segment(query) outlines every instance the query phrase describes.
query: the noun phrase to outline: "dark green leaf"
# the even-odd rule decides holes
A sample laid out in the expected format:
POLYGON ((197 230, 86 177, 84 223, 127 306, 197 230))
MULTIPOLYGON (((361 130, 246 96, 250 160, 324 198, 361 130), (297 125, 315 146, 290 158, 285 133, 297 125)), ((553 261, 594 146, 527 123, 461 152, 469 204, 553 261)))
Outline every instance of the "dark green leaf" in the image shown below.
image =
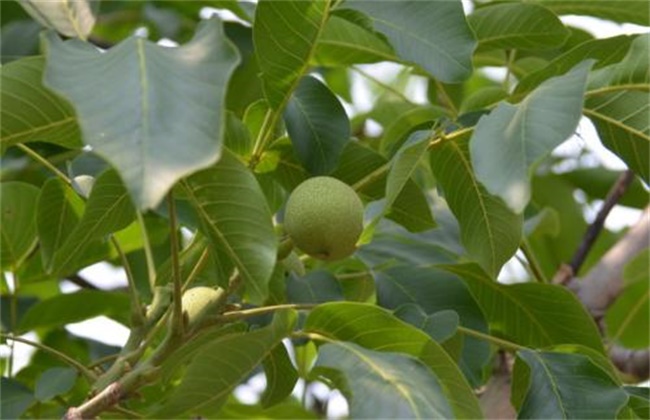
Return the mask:
POLYGON ((344 298, 341 286, 334 275, 328 271, 322 270, 309 271, 307 275, 300 277, 293 273, 289 274, 286 281, 287 298, 289 302, 296 303, 321 303, 329 301, 344 300, 344 298))
POLYGON ((405 140, 407 135, 416 128, 424 124, 431 123, 436 119, 442 117, 445 113, 444 109, 436 106, 423 106, 410 109, 397 116, 390 125, 386 126, 384 134, 381 139, 380 148, 380 153, 392 155, 400 148, 405 140))
POLYGON ((314 175, 324 175, 329 173, 337 166, 339 158, 350 137, 350 124, 346 113, 341 104, 328 88, 316 79, 310 76, 306 76, 301 79, 288 102, 284 114, 284 119, 288 133, 298 157, 306 168, 314 175))
POLYGON ((564 418, 593 419, 614 418, 627 401, 627 394, 603 371, 587 357, 582 355, 551 352, 537 352, 529 350, 522 350, 517 353, 517 360, 514 371, 515 376, 519 374, 517 367, 521 363, 526 363, 530 370, 530 384, 521 404, 515 404, 519 418, 564 418))
POLYGON ((623 388, 627 393, 629 397, 628 403, 630 407, 640 418, 645 419, 650 418, 650 388, 644 387, 637 387, 627 386, 623 388))
POLYGON ((0 186, 0 225, 2 226, 0 248, 0 258, 2 268, 16 269, 36 244, 36 209, 39 193, 39 189, 29 184, 21 182, 2 182, 0 186))
POLYGON ((387 311, 372 305, 348 302, 323 304, 312 310, 303 329, 308 332, 314 332, 333 340, 348 341, 366 348, 386 352, 406 353, 419 359, 432 370, 439 382, 455 417, 479 418, 481 414, 476 398, 459 369, 447 353, 423 332, 399 320, 387 311))
POLYGON ((171 397, 153 417, 160 418, 173 418, 185 413, 195 416, 200 415, 207 410, 214 411, 224 404, 230 392, 258 366, 271 352, 292 330, 296 321, 296 313, 292 311, 277 311, 274 317, 273 323, 267 327, 248 333, 227 335, 219 338, 201 348, 188 367, 183 381, 174 391, 171 397))
MULTIPOLYGON (((445 310, 454 310, 458 315, 462 326, 486 333, 488 332, 488 325, 480 308, 468 289, 460 278, 435 268, 423 268, 401 265, 377 272, 375 276, 377 291, 377 303, 385 308, 396 309, 408 303, 416 304, 427 314, 433 314, 445 310)), ((483 384, 483 369, 489 360, 490 352, 488 343, 468 336, 464 341, 462 350, 460 367, 472 386, 478 387, 483 384)))
POLYGON ((266 388, 262 395, 261 400, 262 406, 266 408, 277 404, 285 399, 291 394, 298 379, 298 374, 289 357, 286 347, 280 342, 271 352, 263 362, 264 371, 266 376, 266 388))
POLYGON ((98 0, 77 0, 73 2, 46 2, 34 0, 21 0, 20 3, 29 14, 37 21, 46 28, 51 28, 68 37, 74 37, 84 39, 90 34, 96 20, 96 15, 99 4, 98 0))
POLYGON ((43 185, 37 206, 36 222, 43 265, 46 271, 51 271, 55 253, 61 247, 80 221, 85 208, 85 203, 75 192, 75 191, 59 178, 51 178, 43 185))
POLYGON ((650 72, 647 64, 650 59, 650 34, 644 34, 634 40, 626 56, 620 62, 598 71, 590 82, 586 96, 584 114, 592 120, 605 146, 618 155, 633 171, 647 182, 650 180, 650 127, 647 116, 650 105, 647 98, 650 87, 650 72))
POLYGON ((36 401, 31 391, 18 381, 4 376, 0 378, 0 387, 2 390, 2 397, 0 405, 0 416, 4 419, 17 419, 36 401))
POLYGON ((235 399, 231 397, 231 400, 225 404, 215 417, 221 419, 241 419, 245 420, 256 419, 277 419, 281 420, 292 419, 318 419, 319 417, 312 411, 306 409, 297 400, 290 400, 265 409, 260 405, 254 405, 235 403, 235 399))
POLYGON ((560 286, 535 283, 527 283, 508 285, 499 284, 492 280, 475 264, 460 264, 440 267, 459 275, 463 278, 482 309, 490 325, 491 331, 521 345, 538 348, 556 344, 574 343, 583 345, 602 353, 605 351, 597 328, 593 320, 573 293, 560 286))
POLYGON ((569 35, 569 31, 555 14, 543 7, 528 3, 499 3, 485 7, 481 7, 468 16, 468 21, 477 37, 480 50, 496 49, 548 49, 561 46, 569 35))
POLYGON ((78 322, 102 315, 109 317, 125 325, 130 325, 130 300, 128 295, 124 293, 93 290, 83 290, 69 294, 63 294, 40 302, 31 307, 26 313, 19 326, 19 331, 24 332, 40 328, 50 328, 78 322))
POLYGON ((71 106, 44 87, 42 83, 43 69, 45 60, 41 57, 28 57, 13 62, 2 67, 0 85, 0 99, 2 103, 0 114, 2 121, 2 126, 0 130, 0 150, 2 154, 10 146, 20 143, 40 141, 56 144, 68 148, 78 148, 81 144, 80 134, 74 111, 71 106))
MULTIPOLYGON (((109 170, 98 177, 89 198, 83 215, 63 244, 57 248, 52 265, 53 272, 67 274, 77 266, 77 259, 85 253, 88 246, 97 240, 127 227, 135 218, 134 210, 128 194, 122 182, 115 171, 109 170)), ((62 217, 61 213, 53 217, 62 217)), ((58 207, 59 212, 64 207, 58 207)), ((78 206, 74 203, 73 208, 78 206)), ((67 229, 71 226, 67 224, 67 229)))
POLYGON ((366 14, 372 21, 375 30, 385 35, 399 57, 408 62, 416 63, 433 76, 445 82, 458 82, 468 78, 472 70, 471 57, 476 45, 473 35, 465 19, 461 1, 371 1, 349 0, 344 5, 366 14))
POLYGON ((369 350, 352 343, 343 342, 321 345, 315 367, 315 372, 326 372, 331 369, 337 370, 338 374, 334 375, 337 380, 343 382, 339 386, 348 398, 350 407, 350 416, 354 418, 450 418, 454 417, 450 404, 438 381, 421 361, 407 355, 369 350))
POLYGON ((419 306, 415 304, 408 303, 400 306, 394 313, 396 317, 424 331, 433 339, 438 342, 444 342, 454 335, 459 324, 459 318, 457 313, 452 310, 442 310, 429 315, 419 306))
POLYGON ((277 249, 277 240, 272 224, 272 218, 265 198, 253 174, 229 152, 224 153, 219 163, 212 168, 200 172, 187 178, 186 184, 190 202, 201 219, 202 228, 214 247, 219 265, 236 266, 244 281, 252 303, 262 304, 267 295, 267 285, 275 265, 277 249))
POLYGON ((94 48, 77 40, 63 42, 52 32, 46 37, 47 61, 45 84, 71 101, 75 106, 84 135, 84 142, 116 167, 138 207, 144 209, 155 207, 175 182, 184 176, 215 163, 220 155, 224 116, 225 89, 231 73, 239 60, 237 51, 224 35, 221 22, 214 18, 200 24, 194 38, 187 45, 174 49, 166 48, 134 36, 102 54, 94 48))
POLYGON ((257 5, 253 28, 253 36, 258 63, 260 69, 263 88, 266 97, 272 109, 280 109, 285 104, 307 67, 309 58, 315 48, 317 38, 325 23, 328 14, 329 2, 321 1, 312 2, 296 1, 283 1, 263 0, 257 5))
POLYGON ((496 277, 504 263, 508 261, 517 250, 521 241, 522 217, 512 212, 500 198, 490 195, 475 176, 469 154, 468 135, 462 138, 444 142, 430 152, 431 168, 443 190, 446 201, 459 222, 462 241, 470 257, 477 261, 489 274, 496 277))
POLYGON ((36 383, 34 395, 36 399, 42 402, 48 401, 57 396, 67 393, 74 385, 77 378, 77 371, 71 368, 63 368, 57 367, 46 370, 42 373, 36 383))
MULTIPOLYGON (((351 185, 363 199, 368 201, 377 200, 384 197, 389 163, 383 156, 371 149, 356 142, 349 142, 344 150, 338 167, 331 175, 351 185)), ((395 201, 388 216, 411 231, 416 232, 427 230, 436 226, 426 199, 419 187, 410 179, 395 201)))
POLYGON ((591 62, 585 62, 564 75, 546 81, 518 105, 502 103, 487 116, 482 117, 475 129, 470 144, 471 158, 476 176, 489 192, 502 198, 513 211, 521 213, 530 199, 530 187, 528 179, 533 167, 544 157, 573 133, 581 117, 584 89, 591 62))

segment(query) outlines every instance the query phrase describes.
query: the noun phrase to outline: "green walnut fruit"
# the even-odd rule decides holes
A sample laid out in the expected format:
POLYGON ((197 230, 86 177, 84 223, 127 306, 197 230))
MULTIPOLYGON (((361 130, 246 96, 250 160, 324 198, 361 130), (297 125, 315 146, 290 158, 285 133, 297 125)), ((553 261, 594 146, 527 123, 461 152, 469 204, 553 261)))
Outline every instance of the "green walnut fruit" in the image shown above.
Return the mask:
POLYGON ((222 289, 217 290, 207 287, 199 286, 187 290, 182 297, 182 308, 187 317, 187 325, 191 328, 199 324, 204 318, 208 314, 212 311, 219 302, 222 297, 223 293, 222 289))
POLYGON ((285 212, 284 225, 285 230, 297 247, 312 257, 325 260, 336 260, 344 258, 352 254, 356 248, 356 243, 363 229, 363 204, 354 190, 346 184, 334 178, 325 176, 319 176, 307 180, 300 184, 292 193, 287 203, 285 212))

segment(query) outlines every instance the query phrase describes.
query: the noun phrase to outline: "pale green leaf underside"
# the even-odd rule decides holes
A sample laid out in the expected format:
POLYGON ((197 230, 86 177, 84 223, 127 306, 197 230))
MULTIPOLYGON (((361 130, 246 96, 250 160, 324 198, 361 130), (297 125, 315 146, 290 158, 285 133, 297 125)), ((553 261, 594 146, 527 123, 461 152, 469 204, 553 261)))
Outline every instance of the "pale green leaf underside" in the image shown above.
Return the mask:
POLYGON ((471 159, 477 179, 485 186, 488 192, 502 198, 511 209, 517 213, 521 213, 530 199, 530 184, 528 179, 534 165, 572 135, 582 115, 583 96, 588 72, 593 62, 583 62, 565 75, 548 80, 542 84, 519 104, 513 105, 504 102, 488 115, 481 118, 474 131, 470 144, 471 159))
POLYGON ((477 44, 466 21, 462 6, 460 1, 396 1, 392 0, 372 1, 348 0, 343 6, 357 10, 367 15, 372 21, 375 30, 385 35, 397 54, 402 60, 418 64, 431 75, 444 82, 459 82, 468 78, 472 71, 471 56, 477 44))
POLYGON ((239 61, 238 52, 223 33, 221 22, 215 18, 200 23, 194 38, 187 44, 178 48, 166 48, 135 36, 131 37, 104 53, 77 40, 63 42, 53 33, 49 32, 45 38, 47 50, 47 67, 45 73, 45 84, 68 99, 76 109, 85 142, 98 154, 107 160, 118 170, 137 206, 142 209, 154 208, 178 179, 214 163, 220 155, 223 131, 225 90, 231 73, 239 61))
POLYGON ((99 4, 99 0, 76 0, 72 1, 62 0, 47 1, 37 0, 18 0, 23 7, 34 19, 47 28, 51 28, 68 37, 73 37, 85 39, 92 30, 96 20, 96 10, 99 4))
POLYGON ((416 418, 421 419, 444 418, 452 418, 453 414, 439 383, 426 366, 416 359, 402 354, 380 352, 366 349, 355 344, 346 342, 339 342, 321 346, 315 368, 324 367, 338 370, 345 383, 344 387, 349 395, 350 415, 354 418, 416 418))
POLYGON ((243 280, 251 301, 257 304, 262 304, 268 293, 267 285, 276 262, 277 239, 272 226, 272 217, 265 198, 253 174, 229 152, 224 152, 221 160, 214 167, 199 172, 187 178, 185 182, 189 200, 201 220, 202 229, 213 245, 220 265, 227 266, 233 263, 243 280))
POLYGON ((462 241, 470 257, 474 259, 495 279, 504 263, 511 258, 518 248, 521 240, 523 217, 512 212, 500 198, 490 195, 475 177, 469 155, 467 135, 460 139, 444 142, 430 152, 430 161, 432 170, 443 189, 445 198, 460 225, 462 241))
POLYGON ((42 85, 42 79, 44 63, 43 56, 25 58, 14 61, 1 67, 0 98, 2 105, 0 109, 0 118, 2 122, 0 129, 0 149, 2 153, 9 147, 16 144, 37 141, 47 142, 70 148, 77 148, 81 146, 81 138, 74 111, 70 105, 56 96, 42 85))

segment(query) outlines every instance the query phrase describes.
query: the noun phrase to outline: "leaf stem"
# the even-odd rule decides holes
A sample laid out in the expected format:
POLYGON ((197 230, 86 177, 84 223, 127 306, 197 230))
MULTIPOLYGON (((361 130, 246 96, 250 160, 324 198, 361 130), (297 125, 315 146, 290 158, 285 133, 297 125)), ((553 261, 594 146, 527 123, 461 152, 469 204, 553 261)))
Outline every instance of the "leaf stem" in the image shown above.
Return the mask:
POLYGON ((142 213, 138 210, 136 210, 136 215, 138 224, 140 228, 142 237, 148 276, 148 278, 150 289, 153 292, 155 288, 156 277, 155 264, 151 244, 147 232, 147 230, 142 213))
POLYGON ((384 89, 394 94, 406 102, 411 103, 415 103, 408 98, 405 94, 399 91, 392 86, 385 83, 378 79, 361 69, 355 66, 351 66, 350 69, 356 72, 368 80, 374 83, 384 89))
POLYGON ((543 283, 549 283, 549 281, 544 274, 538 261, 529 243, 527 238, 524 236, 520 245, 520 248, 525 256, 533 276, 538 282, 543 283))
POLYGON ((131 299, 131 306, 132 310, 131 319, 133 326, 139 327, 145 324, 145 313, 141 304, 135 280, 128 260, 119 242, 113 234, 110 238, 112 244, 118 253, 120 257, 127 279, 129 292, 131 299))
POLYGON ((46 345, 23 338, 3 333, 0 333, 0 337, 17 342, 29 345, 50 354, 55 357, 74 368, 91 383, 95 381, 97 378, 96 374, 77 361, 73 359, 65 354, 46 345))
POLYGON ((276 124, 280 111, 269 108, 266 113, 261 128, 255 141, 249 164, 249 168, 253 170, 259 162, 266 146, 267 139, 271 134, 276 124))
POLYGON ((224 312, 217 318, 221 321, 229 322, 235 320, 243 319, 275 312, 276 311, 284 309, 307 310, 313 309, 319 304, 281 304, 255 308, 224 312))
POLYGON ((68 185, 72 185, 72 180, 66 175, 57 168, 46 159, 32 149, 25 145, 20 143, 15 145, 24 152, 47 168, 51 171, 68 185))
POLYGON ((173 305, 173 312, 172 330, 181 337, 184 333, 184 329, 182 307, 182 283, 179 260, 178 229, 176 215, 176 207, 172 192, 170 191, 167 197, 170 229, 171 259, 172 272, 173 290, 173 295, 172 299, 173 305))
POLYGON ((449 141, 456 140, 456 139, 474 131, 475 127, 473 126, 471 127, 466 127, 452 132, 448 134, 437 136, 431 140, 428 146, 428 149, 431 150, 444 142, 449 141))
POLYGON ((188 275, 182 287, 183 291, 187 289, 188 287, 197 276, 200 272, 205 266, 208 261, 209 257, 209 250, 206 246, 206 248, 201 255, 192 270, 188 275))
POLYGON ((471 329, 460 326, 458 326, 457 329, 460 333, 485 341, 489 342, 498 346, 504 349, 514 351, 514 352, 527 349, 526 347, 518 345, 518 344, 502 339, 471 329))
POLYGON ((454 120, 458 116, 459 112, 447 92, 442 83, 436 79, 430 79, 435 81, 438 92, 440 92, 443 98, 442 98, 447 106, 447 107, 451 112, 454 120))

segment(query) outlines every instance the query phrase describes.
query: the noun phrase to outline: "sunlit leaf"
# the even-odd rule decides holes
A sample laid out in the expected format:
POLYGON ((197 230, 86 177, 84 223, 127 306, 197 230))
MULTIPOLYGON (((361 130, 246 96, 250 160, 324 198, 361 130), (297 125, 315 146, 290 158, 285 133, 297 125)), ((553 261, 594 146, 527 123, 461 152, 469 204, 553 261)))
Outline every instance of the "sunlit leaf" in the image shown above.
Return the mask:
POLYGON ((321 304, 309 314, 304 329, 305 331, 318 333, 334 340, 348 341, 368 349, 409 354, 419 359, 432 370, 440 384, 455 417, 479 418, 481 414, 476 398, 456 364, 444 350, 425 333, 399 320, 389 312, 373 305, 347 302, 321 304))
POLYGON ((183 381, 174 391, 170 398, 164 405, 153 417, 160 418, 168 418, 177 417, 184 413, 196 416, 207 410, 214 411, 224 404, 231 391, 266 358, 281 341, 285 337, 291 332, 295 324, 297 316, 294 311, 277 311, 274 317, 273 323, 267 327, 248 333, 227 335, 219 338, 201 348, 188 367, 183 381))
POLYGON ((530 199, 530 186, 528 180, 534 166, 557 146, 569 138, 576 128, 582 114, 583 95, 588 71, 592 63, 585 62, 564 75, 546 81, 520 103, 516 105, 503 102, 487 116, 482 117, 473 133, 470 143, 471 158, 477 179, 485 186, 488 192, 502 198, 511 209, 517 213, 521 213, 530 199))
POLYGON ((509 260, 518 248, 521 240, 522 217, 512 212, 501 199, 490 194, 475 176, 469 154, 468 135, 463 138, 445 141, 430 152, 431 168, 443 190, 446 201, 459 222, 462 241, 470 257, 474 259, 489 273, 493 276, 497 275, 504 263, 509 260))
POLYGON ((257 5, 253 28, 253 36, 258 64, 260 69, 263 88, 266 98, 273 109, 279 109, 284 105, 307 67, 309 59, 315 48, 318 35, 325 23, 328 14, 329 2, 323 1, 310 2, 300 1, 284 1, 262 0, 257 5))
POLYGON ((216 18, 201 22, 194 37, 187 45, 172 49, 160 46, 136 36, 131 37, 104 53, 77 40, 63 41, 53 33, 46 35, 47 64, 44 81, 46 85, 69 100, 75 107, 83 133, 84 142, 93 147, 94 152, 111 162, 118 170, 137 206, 142 209, 155 207, 174 183, 180 178, 216 162, 220 155, 224 116, 225 89, 231 73, 239 60, 236 50, 224 35, 221 22, 216 18))
POLYGON ((229 152, 225 152, 218 164, 211 168, 199 172, 189 177, 185 182, 190 202, 199 216, 203 231, 210 240, 215 251, 219 264, 226 266, 235 266, 242 277, 252 303, 262 304, 268 293, 268 283, 276 261, 277 239, 272 224, 272 218, 265 198, 253 174, 229 152))

